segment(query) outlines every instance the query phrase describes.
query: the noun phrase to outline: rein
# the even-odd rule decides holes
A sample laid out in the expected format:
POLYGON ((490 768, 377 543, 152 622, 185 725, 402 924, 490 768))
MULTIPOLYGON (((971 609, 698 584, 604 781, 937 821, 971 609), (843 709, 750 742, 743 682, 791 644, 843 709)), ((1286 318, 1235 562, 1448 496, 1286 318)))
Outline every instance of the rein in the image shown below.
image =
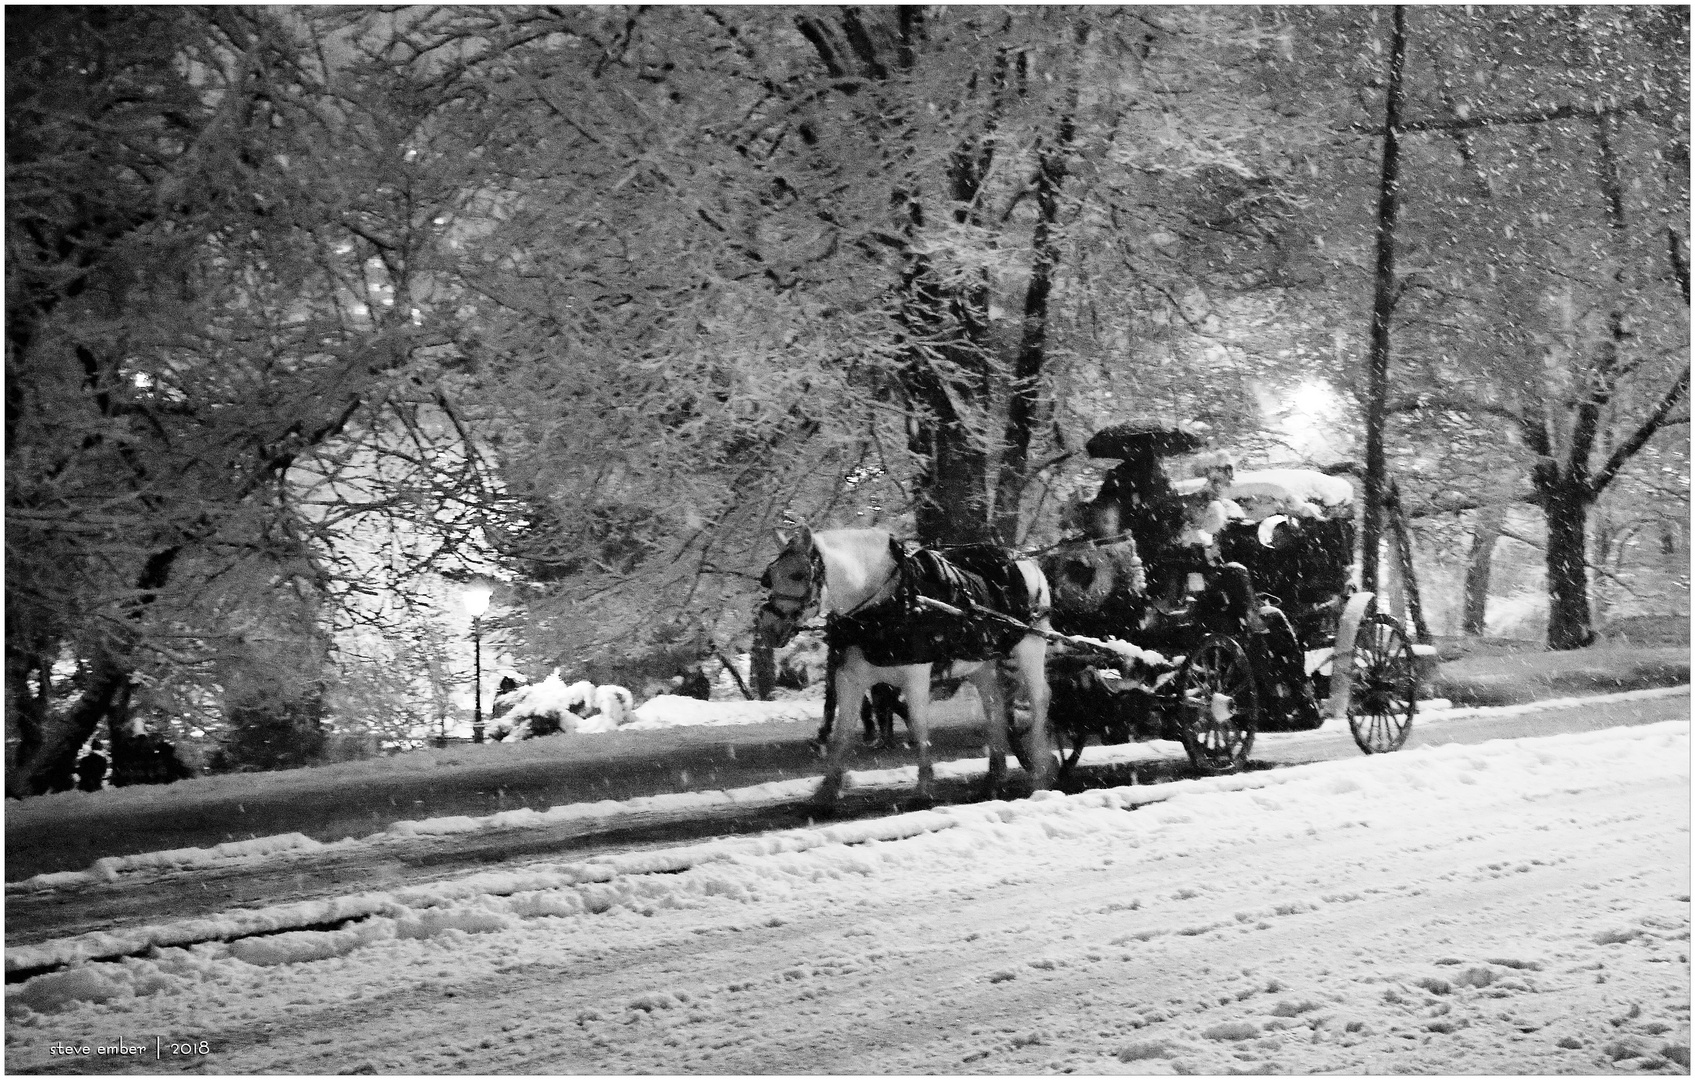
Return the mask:
POLYGON ((1044 547, 1025 552, 1018 552, 1017 557, 1021 559, 1034 558, 1061 548, 1076 547, 1104 547, 1132 539, 1132 533, 1127 530, 1107 537, 1095 538, 1077 536, 1064 538, 1044 547))

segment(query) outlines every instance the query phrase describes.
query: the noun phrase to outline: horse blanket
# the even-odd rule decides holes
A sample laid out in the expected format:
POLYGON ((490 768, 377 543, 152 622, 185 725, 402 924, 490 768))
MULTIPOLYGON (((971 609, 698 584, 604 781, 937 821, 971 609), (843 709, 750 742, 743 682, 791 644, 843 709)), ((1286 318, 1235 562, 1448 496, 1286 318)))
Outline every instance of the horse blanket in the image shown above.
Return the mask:
POLYGON ((918 598, 926 596, 967 612, 983 608, 1028 623, 1040 617, 1015 559, 1004 549, 990 545, 968 545, 934 549, 911 546, 892 538, 890 546, 898 580, 894 595, 857 613, 830 616, 825 635, 832 649, 858 645, 872 665, 881 667, 1005 657, 1027 631, 986 614, 953 615, 922 605, 918 598))

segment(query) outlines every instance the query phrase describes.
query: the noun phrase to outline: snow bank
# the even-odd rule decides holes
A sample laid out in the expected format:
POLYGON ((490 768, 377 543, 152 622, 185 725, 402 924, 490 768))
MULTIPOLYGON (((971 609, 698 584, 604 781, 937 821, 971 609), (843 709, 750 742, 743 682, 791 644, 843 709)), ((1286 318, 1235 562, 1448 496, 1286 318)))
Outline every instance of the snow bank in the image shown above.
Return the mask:
POLYGON ((820 722, 822 714, 822 702, 817 700, 757 701, 705 701, 690 697, 665 694, 651 699, 634 710, 632 720, 623 726, 625 730, 654 730, 671 727, 714 725, 720 726, 783 722, 820 722))
MULTIPOLYGON (((106 813, 167 807, 189 813, 201 802, 231 803, 244 799, 276 796, 333 799, 345 788, 373 782, 391 781, 397 777, 477 766, 493 769, 579 758, 581 746, 571 739, 540 738, 511 742, 423 747, 404 753, 274 772, 228 774, 197 777, 170 785, 137 785, 89 793, 75 790, 14 801, 5 808, 9 826, 54 830, 90 811, 106 813)), ((645 715, 639 708, 630 715, 641 723, 623 724, 618 730, 661 731, 672 727, 753 725, 774 722, 820 723, 822 715, 821 696, 776 702, 706 701, 662 695, 645 715)))

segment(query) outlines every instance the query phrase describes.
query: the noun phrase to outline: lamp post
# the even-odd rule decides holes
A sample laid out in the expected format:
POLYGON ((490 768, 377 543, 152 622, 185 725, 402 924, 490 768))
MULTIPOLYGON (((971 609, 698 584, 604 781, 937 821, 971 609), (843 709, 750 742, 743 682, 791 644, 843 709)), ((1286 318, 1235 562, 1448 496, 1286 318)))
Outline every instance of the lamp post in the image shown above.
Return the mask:
POLYGON ((487 609, 492 591, 487 582, 477 578, 462 593, 462 600, 467 611, 471 616, 474 653, 474 696, 473 741, 479 744, 484 741, 484 728, 480 692, 481 679, 480 672, 480 619, 487 609))

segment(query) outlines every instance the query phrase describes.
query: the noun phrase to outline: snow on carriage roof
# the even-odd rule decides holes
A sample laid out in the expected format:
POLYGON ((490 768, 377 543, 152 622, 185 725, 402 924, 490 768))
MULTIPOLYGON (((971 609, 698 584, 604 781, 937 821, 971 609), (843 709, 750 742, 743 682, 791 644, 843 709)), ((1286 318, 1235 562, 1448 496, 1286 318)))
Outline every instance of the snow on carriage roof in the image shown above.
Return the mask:
POLYGON ((1260 497, 1312 503, 1325 508, 1337 508, 1351 505, 1354 498, 1354 487, 1347 479, 1308 469, 1290 468, 1239 471, 1233 479, 1230 494, 1235 499, 1260 497))
MULTIPOLYGON (((1352 506, 1354 497, 1353 486, 1347 479, 1301 468, 1272 468, 1237 472, 1227 495, 1237 500, 1267 500, 1291 506, 1309 502, 1324 510, 1334 510, 1352 506)), ((1197 494, 1206 484, 1206 479, 1197 477, 1173 481, 1172 487, 1178 494, 1187 496, 1197 494)))
POLYGON ((1338 507, 1352 504, 1354 497, 1353 485, 1346 478, 1328 475, 1315 470, 1296 468, 1272 468, 1237 472, 1231 486, 1231 495, 1236 498, 1269 497, 1311 502, 1326 507, 1338 507))

